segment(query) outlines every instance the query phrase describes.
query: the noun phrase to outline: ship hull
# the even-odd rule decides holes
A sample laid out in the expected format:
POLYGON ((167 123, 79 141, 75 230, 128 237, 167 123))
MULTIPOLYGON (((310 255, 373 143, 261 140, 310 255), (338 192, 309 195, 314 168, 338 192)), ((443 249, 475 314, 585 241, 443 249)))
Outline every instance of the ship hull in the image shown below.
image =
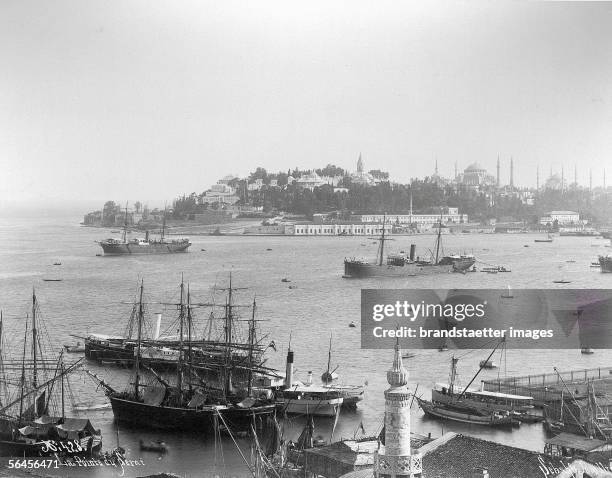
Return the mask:
POLYGON ((153 254, 176 253, 189 252, 187 251, 191 244, 189 241, 149 243, 148 244, 130 243, 115 243, 102 241, 100 243, 105 255, 118 255, 141 254, 153 254))
POLYGON ((464 259, 458 259, 451 264, 437 265, 424 265, 411 263, 403 265, 380 265, 357 261, 345 260, 344 278, 390 277, 401 277, 458 272, 464 272, 474 265, 475 260, 470 258, 464 259))
POLYGON ((459 422, 479 425, 492 426, 511 426, 514 424, 514 420, 510 417, 496 417, 492 415, 479 415, 466 411, 454 410, 439 406, 418 398, 417 399, 420 406, 426 415, 438 418, 447 419, 459 422))
POLYGON ((333 399, 323 399, 319 400, 313 399, 289 399, 281 400, 277 402, 278 407, 286 413, 290 415, 298 414, 301 415, 308 415, 333 417, 338 413, 338 409, 342 407, 343 403, 343 398, 335 398, 333 399))
POLYGON ((197 409, 151 405, 117 397, 110 396, 110 400, 115 419, 119 422, 140 428, 167 430, 177 430, 196 431, 202 434, 214 436, 216 426, 227 424, 233 432, 240 431, 248 431, 253 423, 253 420, 273 415, 275 411, 275 404, 270 404, 246 408, 215 406, 207 406, 197 409), (219 413, 224 420, 218 419, 219 413))
POLYGON ((480 409, 488 413, 497 412, 514 412, 525 413, 534 407, 532 406, 522 406, 493 402, 489 402, 481 401, 465 397, 458 401, 458 395, 451 395, 442 393, 438 390, 433 389, 432 392, 432 402, 434 403, 451 406, 454 405, 462 406, 468 408, 480 409))

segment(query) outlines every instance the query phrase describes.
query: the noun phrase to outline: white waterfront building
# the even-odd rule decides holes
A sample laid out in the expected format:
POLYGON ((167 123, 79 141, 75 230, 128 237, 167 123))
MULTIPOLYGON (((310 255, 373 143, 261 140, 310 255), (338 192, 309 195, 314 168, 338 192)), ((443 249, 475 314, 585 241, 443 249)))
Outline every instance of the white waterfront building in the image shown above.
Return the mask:
POLYGON ((422 226, 430 226, 436 224, 441 220, 443 224, 451 223, 456 224, 468 223, 468 215, 459 213, 458 208, 448 208, 448 212, 441 214, 370 214, 354 215, 350 218, 366 223, 382 223, 384 219, 387 223, 396 224, 414 224, 422 226))
POLYGON ((579 213, 571 211, 551 211, 551 212, 540 218, 540 224, 546 225, 547 224, 553 224, 556 220, 559 225, 576 225, 580 223, 579 213))

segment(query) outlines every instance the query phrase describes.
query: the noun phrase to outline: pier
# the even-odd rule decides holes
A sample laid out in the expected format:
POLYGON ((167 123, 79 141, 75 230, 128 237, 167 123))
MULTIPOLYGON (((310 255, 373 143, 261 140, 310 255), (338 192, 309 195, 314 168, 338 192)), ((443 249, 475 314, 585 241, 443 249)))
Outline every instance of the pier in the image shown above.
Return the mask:
POLYGON ((510 377, 502 379, 486 380, 481 381, 483 390, 496 392, 500 392, 533 397, 535 406, 543 406, 548 403, 562 400, 562 395, 568 396, 568 388, 576 398, 587 397, 587 383, 591 382, 597 393, 612 394, 612 367, 597 367, 599 368, 583 369, 552 373, 510 377))

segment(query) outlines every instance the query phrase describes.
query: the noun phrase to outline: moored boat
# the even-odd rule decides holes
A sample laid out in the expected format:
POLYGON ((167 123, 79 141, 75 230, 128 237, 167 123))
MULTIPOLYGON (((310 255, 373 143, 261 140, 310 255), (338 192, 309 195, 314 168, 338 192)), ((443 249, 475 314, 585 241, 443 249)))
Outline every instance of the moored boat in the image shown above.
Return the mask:
POLYGON ((419 405, 425 414, 431 416, 438 418, 447 419, 464 423, 489 426, 512 426, 516 424, 516 420, 508 412, 495 412, 484 414, 468 409, 460 409, 433 403, 416 397, 419 405))

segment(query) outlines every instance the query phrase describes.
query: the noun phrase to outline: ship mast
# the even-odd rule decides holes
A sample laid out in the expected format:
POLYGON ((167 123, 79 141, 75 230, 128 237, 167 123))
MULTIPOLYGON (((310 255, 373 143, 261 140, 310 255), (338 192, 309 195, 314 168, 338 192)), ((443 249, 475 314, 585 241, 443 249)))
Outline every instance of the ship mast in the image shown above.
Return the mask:
POLYGON ((177 363, 177 383, 179 403, 182 401, 183 369, 183 342, 184 310, 184 287, 183 276, 181 277, 180 294, 180 306, 179 319, 179 355, 177 363))
POLYGON ((126 243, 127 241, 127 236, 128 216, 128 212, 127 210, 128 204, 126 201, 125 214, 124 222, 123 237, 123 243, 126 243))
POLYGON ((454 385, 456 378, 457 373, 456 370, 456 366, 459 359, 453 356, 451 359, 451 370, 450 375, 449 392, 451 396, 453 395, 454 391, 454 385))
POLYGON ((192 392, 192 385, 191 381, 192 371, 192 318, 191 311, 190 292, 190 288, 188 284, 187 291, 187 315, 188 337, 188 367, 189 387, 189 391, 192 392))
POLYGON ((435 260, 434 264, 438 264, 439 255, 439 251, 441 242, 442 219, 442 213, 441 211, 440 215, 438 231, 436 243, 436 251, 435 260))
POLYGON ((135 372, 134 389, 135 399, 138 400, 139 398, 140 366, 141 352, 142 330, 142 324, 144 312, 143 309, 143 279, 141 283, 139 300, 138 319, 137 346, 136 356, 135 361, 135 372))
POLYGON ((37 386, 37 340, 36 317, 36 296, 33 288, 32 301, 32 344, 33 366, 32 384, 35 389, 37 386))
POLYGON ((25 385, 25 363, 27 343, 28 327, 28 321, 26 316, 26 324, 24 336, 24 342, 22 360, 22 367, 20 383, 20 408, 18 420, 18 426, 20 426, 22 418, 23 410, 24 391, 25 385))
POLYGON ((385 232, 386 214, 384 214, 383 218, 382 229, 382 233, 380 239, 379 238, 380 243, 378 253, 378 265, 381 266, 383 265, 384 257, 384 243, 386 239, 385 236, 385 232))
POLYGON ((251 396, 253 377, 253 349, 255 341, 255 336, 256 332, 255 325, 256 324, 255 319, 256 301, 254 297, 253 301, 252 312, 252 317, 250 322, 249 333, 249 341, 248 370, 248 375, 247 396, 251 396))

